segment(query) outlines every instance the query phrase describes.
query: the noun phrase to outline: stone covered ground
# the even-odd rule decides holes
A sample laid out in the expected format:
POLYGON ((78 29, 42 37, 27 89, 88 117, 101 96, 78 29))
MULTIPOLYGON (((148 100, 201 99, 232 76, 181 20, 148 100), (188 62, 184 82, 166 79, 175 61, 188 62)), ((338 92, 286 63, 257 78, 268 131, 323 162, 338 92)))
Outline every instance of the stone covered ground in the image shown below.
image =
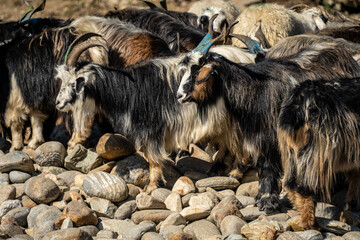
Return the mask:
POLYGON ((258 180, 254 169, 248 169, 240 183, 237 179, 221 176, 211 176, 212 156, 195 145, 189 146, 191 155, 178 158, 174 167, 170 164, 166 167, 165 176, 167 180, 167 186, 155 190, 149 195, 143 189, 149 181, 148 162, 135 152, 133 146, 126 138, 120 135, 105 134, 100 139, 95 149, 88 149, 79 145, 67 153, 63 144, 55 141, 45 143, 35 150, 16 151, 4 154, 10 148, 10 143, 0 138, 0 216, 1 220, 0 231, 0 239, 22 240, 26 239, 61 240, 77 239, 176 240, 191 240, 195 239, 210 240, 274 239, 309 240, 331 239, 336 240, 352 240, 359 239, 360 213, 343 212, 345 194, 344 190, 336 193, 331 204, 319 203, 316 210, 317 222, 319 230, 298 231, 299 214, 292 209, 285 193, 281 193, 281 209, 277 212, 269 214, 259 210, 254 204, 254 198, 257 194, 258 180), (344 214, 353 221, 353 226, 339 221, 344 214))

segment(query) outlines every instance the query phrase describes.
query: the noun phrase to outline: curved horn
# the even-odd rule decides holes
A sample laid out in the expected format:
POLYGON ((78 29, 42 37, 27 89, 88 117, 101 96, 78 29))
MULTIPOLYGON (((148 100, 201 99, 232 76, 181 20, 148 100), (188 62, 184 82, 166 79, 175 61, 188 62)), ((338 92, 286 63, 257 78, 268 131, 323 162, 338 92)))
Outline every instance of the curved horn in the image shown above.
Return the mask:
POLYGON ((158 7, 154 4, 151 2, 144 0, 142 1, 150 7, 150 9, 157 9, 158 7))
POLYGON ((30 4, 30 7, 26 13, 24 14, 19 22, 21 23, 30 19, 34 13, 39 12, 37 11, 41 11, 45 8, 46 0, 43 0, 42 2, 37 8, 33 9, 33 8, 30 4))
POLYGON ((161 5, 163 9, 167 11, 168 10, 166 0, 160 0, 160 5, 161 5))
POLYGON ((209 35, 214 36, 213 25, 214 20, 215 20, 218 15, 219 14, 215 14, 210 18, 208 28, 208 34, 211 34, 209 35))
POLYGON ((227 40, 230 34, 232 28, 238 23, 239 23, 238 19, 237 21, 234 21, 227 29, 225 33, 224 43, 228 41, 227 40))
POLYGON ((91 40, 90 38, 95 36, 98 37, 103 37, 101 35, 94 33, 87 33, 80 36, 73 41, 69 47, 66 54, 64 61, 64 63, 70 66, 76 66, 76 63, 78 59, 83 52, 89 48, 97 46, 102 47, 108 52, 108 48, 105 42, 97 40, 91 40))
POLYGON ((310 9, 310 6, 309 6, 305 4, 296 4, 298 5, 294 5, 291 7, 289 9, 294 11, 298 13, 301 13, 305 10, 310 9))
POLYGON ((251 52, 256 54, 262 50, 259 44, 254 40, 249 37, 244 35, 235 34, 231 34, 228 36, 233 37, 234 37, 238 39, 243 42, 246 46, 251 52))

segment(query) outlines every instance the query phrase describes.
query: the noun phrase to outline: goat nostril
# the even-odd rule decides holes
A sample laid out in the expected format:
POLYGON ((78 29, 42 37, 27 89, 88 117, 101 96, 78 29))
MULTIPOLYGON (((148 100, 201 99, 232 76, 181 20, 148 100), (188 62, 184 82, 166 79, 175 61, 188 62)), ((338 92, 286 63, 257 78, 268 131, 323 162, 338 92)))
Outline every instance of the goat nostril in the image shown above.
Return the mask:
POLYGON ((177 99, 180 99, 184 96, 180 93, 177 93, 176 97, 177 95, 177 99))
POLYGON ((60 101, 56 101, 56 105, 59 105, 60 103, 60 101))

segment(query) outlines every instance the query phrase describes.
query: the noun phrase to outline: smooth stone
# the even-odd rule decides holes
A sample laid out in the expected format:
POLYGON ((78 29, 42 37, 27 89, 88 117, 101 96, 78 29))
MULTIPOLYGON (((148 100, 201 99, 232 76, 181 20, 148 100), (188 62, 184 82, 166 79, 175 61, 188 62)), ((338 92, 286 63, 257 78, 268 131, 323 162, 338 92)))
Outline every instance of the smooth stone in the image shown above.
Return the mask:
POLYGON ((113 202, 120 202, 126 199, 128 196, 129 191, 125 181, 120 177, 103 172, 94 172, 87 175, 83 182, 83 189, 86 194, 91 197, 98 197, 107 199, 113 202))
POLYGON ((343 235, 342 237, 346 240, 356 240, 360 239, 360 232, 356 231, 351 231, 353 232, 349 232, 343 235))
POLYGON ((31 209, 32 208, 36 206, 37 206, 37 204, 27 196, 25 195, 24 194, 21 198, 21 203, 23 207, 26 207, 31 209))
POLYGON ((329 232, 323 232, 322 234, 323 238, 328 240, 329 239, 336 237, 338 236, 334 234, 329 232))
POLYGON ((232 189, 236 188, 240 185, 239 181, 233 178, 227 177, 209 177, 209 178, 198 180, 195 184, 198 189, 203 188, 210 187, 216 190, 232 189))
MULTIPOLYGON (((58 178, 64 181, 68 187, 72 186, 73 185, 75 181, 75 177, 79 175, 85 175, 78 171, 72 170, 70 171, 68 171, 58 174, 57 177, 58 178)), ((81 185, 82 187, 82 184, 81 185)))
MULTIPOLYGON (((47 234, 56 230, 54 224, 50 223, 47 223, 43 225, 35 228, 32 228, 32 231, 31 236, 33 236, 35 240, 36 239, 41 239, 47 234)), ((28 234, 29 229, 26 229, 28 234)))
POLYGON ((281 234, 280 235, 277 239, 278 240, 304 240, 304 239, 294 232, 286 231, 288 232, 285 232, 281 234))
MULTIPOLYGON (((50 207, 44 211, 39 213, 36 217, 35 222, 35 227, 39 227, 44 225, 49 224, 54 227, 56 222, 60 217, 61 215, 61 211, 55 207, 50 207)), ((60 224, 59 228, 61 226, 60 224)))
POLYGON ((181 196, 177 193, 173 192, 175 193, 171 193, 166 199, 164 203, 165 203, 167 209, 171 210, 169 211, 181 212, 182 208, 181 196))
POLYGON ((118 176, 124 179, 126 183, 131 184, 132 184, 141 188, 144 188, 150 182, 149 175, 150 175, 148 162, 145 159, 139 155, 131 155, 117 162, 113 169, 112 169, 110 173, 114 175, 118 176))
POLYGON ((0 157, 0 172, 4 173, 6 172, 10 172, 16 170, 26 172, 31 174, 34 173, 35 169, 34 170, 33 162, 29 156, 29 155, 24 152, 18 151, 14 151, 0 157))
POLYGON ((196 240, 198 239, 194 236, 190 234, 186 233, 176 233, 172 235, 170 239, 171 240, 196 240))
POLYGON ((24 190, 26 195, 28 196, 34 201, 39 204, 41 203, 45 203, 46 204, 51 202, 57 199, 60 194, 60 190, 58 186, 55 182, 47 178, 43 177, 33 177, 31 178, 25 182, 24 190))
POLYGON ((60 228, 61 229, 73 228, 73 223, 70 218, 66 218, 63 222, 60 228))
POLYGON ((186 156, 181 158, 176 161, 176 166, 178 170, 179 170, 181 174, 185 174, 185 173, 190 171, 193 172, 197 172, 205 174, 209 172, 212 166, 212 163, 210 162, 204 161, 204 160, 189 156, 186 156))
POLYGON ((53 206, 57 208, 61 211, 63 211, 67 204, 67 202, 63 200, 60 201, 52 202, 51 206, 53 206))
POLYGON ((112 239, 116 239, 118 236, 118 234, 112 231, 108 230, 101 230, 97 233, 96 237, 103 238, 112 239))
POLYGON ((141 240, 165 240, 165 238, 164 238, 159 234, 155 232, 148 232, 144 234, 141 238, 141 240))
POLYGON ((108 162, 96 168, 91 170, 89 173, 96 172, 105 172, 110 173, 113 168, 116 164, 118 162, 114 161, 110 161, 112 162, 108 162))
POLYGON ((18 207, 14 209, 13 209, 8 212, 7 213, 4 217, 10 217, 14 219, 16 224, 22 227, 26 227, 27 225, 27 217, 30 211, 30 209, 25 207, 18 207))
POLYGON ((225 217, 229 215, 233 215, 238 217, 241 218, 243 217, 240 211, 238 210, 242 208, 241 203, 237 200, 235 196, 229 196, 221 201, 221 202, 212 209, 210 215, 209 219, 215 222, 215 224, 220 228, 220 224, 225 217))
POLYGON ((88 233, 91 236, 96 236, 99 231, 99 230, 96 226, 90 225, 85 225, 87 226, 82 226, 78 228, 83 231, 88 233))
POLYGON ((123 239, 131 240, 135 240, 140 239, 143 234, 147 232, 154 232, 155 230, 155 226, 156 226, 153 222, 147 221, 142 222, 138 224, 136 224, 130 220, 129 219, 125 220, 117 220, 112 219, 108 220, 105 220, 101 222, 102 225, 104 230, 109 230, 115 232, 123 239))
POLYGON ((182 228, 178 227, 180 226, 168 225, 164 226, 162 225, 159 232, 161 236, 162 236, 166 239, 172 238, 171 237, 172 235, 177 233, 181 233, 183 232, 182 228))
POLYGON ((301 216, 299 215, 295 215, 297 216, 292 217, 288 220, 287 221, 291 227, 294 231, 303 231, 305 230, 302 225, 301 218, 301 216))
POLYGON ((182 205, 183 207, 187 207, 189 206, 189 202, 191 198, 192 197, 198 195, 198 193, 192 193, 188 194, 182 197, 182 205))
POLYGON ((16 171, 11 171, 9 174, 9 178, 12 184, 13 183, 25 183, 30 177, 31 179, 31 175, 27 173, 19 171, 14 170, 16 171))
POLYGON ((64 159, 67 154, 65 147, 59 142, 54 141, 50 141, 44 143, 37 148, 34 153, 34 161, 40 166, 49 166, 62 167, 64 164, 64 159))
POLYGON ((320 217, 330 219, 339 219, 339 218, 341 211, 342 210, 333 205, 325 203, 318 202, 316 206, 316 210, 315 215, 316 217, 320 217))
POLYGON ((239 196, 245 196, 256 197, 256 196, 258 192, 258 181, 253 181, 255 182, 251 182, 243 184, 242 184, 237 188, 236 195, 239 196))
POLYGON ((25 184, 21 183, 15 183, 11 185, 14 186, 16 190, 16 193, 15 197, 16 199, 19 198, 25 194, 25 184))
POLYGON ((177 213, 174 213, 170 215, 162 222, 162 226, 173 225, 177 226, 180 225, 184 225, 186 224, 186 220, 181 214, 177 213))
POLYGON ((296 232, 297 235, 301 237, 301 239, 308 240, 323 240, 323 236, 322 236, 321 232, 314 230, 309 230, 305 231, 302 231, 296 232))
POLYGON ((245 221, 238 217, 233 215, 228 215, 223 218, 220 224, 220 228, 222 235, 226 235, 225 236, 232 234, 241 234, 241 229, 246 223, 245 221))
POLYGON ((210 192, 204 192, 206 193, 202 193, 192 196, 189 201, 189 206, 194 207, 201 207, 204 209, 210 210, 216 205, 220 202, 219 201, 217 197, 214 193, 210 192))
POLYGON ((278 234, 281 233, 281 228, 277 222, 273 221, 254 221, 244 225, 241 229, 241 231, 242 235, 243 235, 250 240, 255 240, 259 239, 270 240, 275 239, 278 234))
POLYGON ((235 192, 233 190, 229 189, 225 189, 225 190, 218 191, 218 195, 219 194, 223 196, 223 198, 229 196, 235 196, 235 192))
POLYGON ((137 207, 136 200, 131 200, 127 202, 126 202, 120 206, 118 208, 114 214, 114 218, 119 220, 123 220, 127 218, 130 218, 133 213, 137 210, 137 207))
POLYGON ((340 234, 344 234, 350 231, 351 231, 351 226, 345 223, 339 221, 326 219, 324 218, 316 218, 316 222, 320 228, 324 231, 333 232, 331 233, 340 234))
POLYGON ((57 167, 51 166, 50 167, 44 166, 39 166, 35 169, 38 171, 44 173, 51 173, 55 175, 56 175, 66 172, 67 170, 61 167, 57 167))
POLYGON ((231 234, 227 236, 223 239, 226 240, 247 240, 246 238, 239 234, 231 234))
POLYGON ((0 205, 0 218, 6 215, 9 211, 18 207, 22 207, 21 205, 21 201, 19 200, 7 200, 3 202, 0 205))
POLYGON ((0 189, 0 203, 1 203, 7 200, 11 200, 15 199, 16 195, 16 188, 12 185, 5 185, 7 186, 2 186, 0 189))
POLYGON ((149 220, 157 224, 160 222, 165 220, 170 214, 175 213, 173 212, 168 210, 152 209, 150 210, 146 210, 136 211, 136 212, 132 214, 131 218, 134 223, 138 224, 143 221, 148 220, 149 220))
POLYGON ((136 151, 132 142, 130 142, 127 138, 120 134, 112 134, 109 133, 105 134, 100 138, 96 147, 96 151, 100 157, 101 157, 107 160, 111 160, 122 157, 128 156, 135 153, 136 151))
POLYGON ((151 196, 160 202, 165 202, 166 198, 172 193, 169 189, 163 188, 158 188, 156 189, 151 192, 151 196))
POLYGON ((114 214, 117 209, 117 208, 110 200, 94 197, 90 199, 89 203, 92 210, 100 217, 106 217, 113 218, 114 216, 114 214))
POLYGON ((23 231, 21 227, 16 223, 14 218, 9 216, 7 216, 5 215, 1 220, 0 231, 4 234, 8 235, 9 236, 13 236, 19 234, 23 234, 23 231))
POLYGON ((156 199, 146 193, 141 193, 136 196, 136 200, 137 206, 140 210, 151 209, 166 209, 166 206, 164 202, 157 201, 156 199))
POLYGON ((184 228, 184 233, 186 233, 190 234, 194 236, 198 239, 202 239, 208 237, 210 237, 216 235, 221 235, 219 230, 218 229, 214 224, 209 221, 205 220, 200 220, 191 223, 184 228))
POLYGON ((9 174, 7 173, 0 173, 0 184, 1 186, 5 185, 10 184, 9 174))
POLYGON ((260 211, 258 207, 247 207, 240 210, 240 211, 242 215, 244 220, 249 221, 251 221, 257 219, 259 216, 266 215, 266 212, 264 211, 260 211))
POLYGON ((56 223, 56 227, 60 228, 61 225, 63 221, 64 220, 69 217, 72 221, 74 224, 74 226, 78 227, 86 225, 97 225, 98 221, 98 219, 96 215, 86 204, 86 203, 79 201, 71 201, 65 208, 63 211, 61 216, 56 223))
POLYGON ((200 207, 194 207, 191 206, 184 208, 180 213, 186 220, 191 221, 203 219, 209 216, 210 214, 210 210, 206 208, 207 209, 204 209, 200 207))
POLYGON ((69 153, 67 157, 66 156, 64 165, 66 169, 71 170, 75 170, 79 171, 83 173, 88 173, 93 169, 97 168, 98 167, 102 164, 102 162, 101 158, 99 158, 98 154, 89 150, 81 145, 82 144, 77 144, 69 153))
POLYGON ((176 181, 172 189, 173 194, 174 193, 178 193, 180 196, 184 196, 190 193, 195 193, 196 190, 195 185, 191 179, 187 177, 183 176, 176 181))
POLYGON ((69 228, 67 229, 63 229, 54 231, 47 234, 41 239, 44 240, 69 240, 67 239, 76 240, 89 240, 93 239, 88 233, 77 228, 69 228))
POLYGON ((31 228, 36 226, 36 219, 38 215, 42 212, 46 211, 47 209, 52 208, 49 206, 44 204, 40 204, 32 208, 31 209, 27 217, 28 227, 31 228))

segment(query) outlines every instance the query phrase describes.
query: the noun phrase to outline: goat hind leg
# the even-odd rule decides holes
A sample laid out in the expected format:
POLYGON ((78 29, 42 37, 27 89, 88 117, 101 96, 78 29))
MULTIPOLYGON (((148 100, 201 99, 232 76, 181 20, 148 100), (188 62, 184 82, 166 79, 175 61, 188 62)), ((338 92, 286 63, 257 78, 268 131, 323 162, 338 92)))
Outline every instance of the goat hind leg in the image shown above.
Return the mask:
POLYGON ((315 226, 315 204, 312 197, 310 196, 304 196, 297 192, 293 190, 288 190, 288 195, 291 202, 294 208, 300 213, 301 219, 301 224, 299 224, 299 229, 296 230, 298 230, 315 229, 317 230, 315 226))
POLYGON ((43 123, 46 119, 48 116, 37 111, 36 112, 34 111, 35 112, 30 112, 30 118, 32 130, 32 136, 29 142, 27 147, 31 149, 35 149, 43 143, 44 143, 43 130, 43 123))

